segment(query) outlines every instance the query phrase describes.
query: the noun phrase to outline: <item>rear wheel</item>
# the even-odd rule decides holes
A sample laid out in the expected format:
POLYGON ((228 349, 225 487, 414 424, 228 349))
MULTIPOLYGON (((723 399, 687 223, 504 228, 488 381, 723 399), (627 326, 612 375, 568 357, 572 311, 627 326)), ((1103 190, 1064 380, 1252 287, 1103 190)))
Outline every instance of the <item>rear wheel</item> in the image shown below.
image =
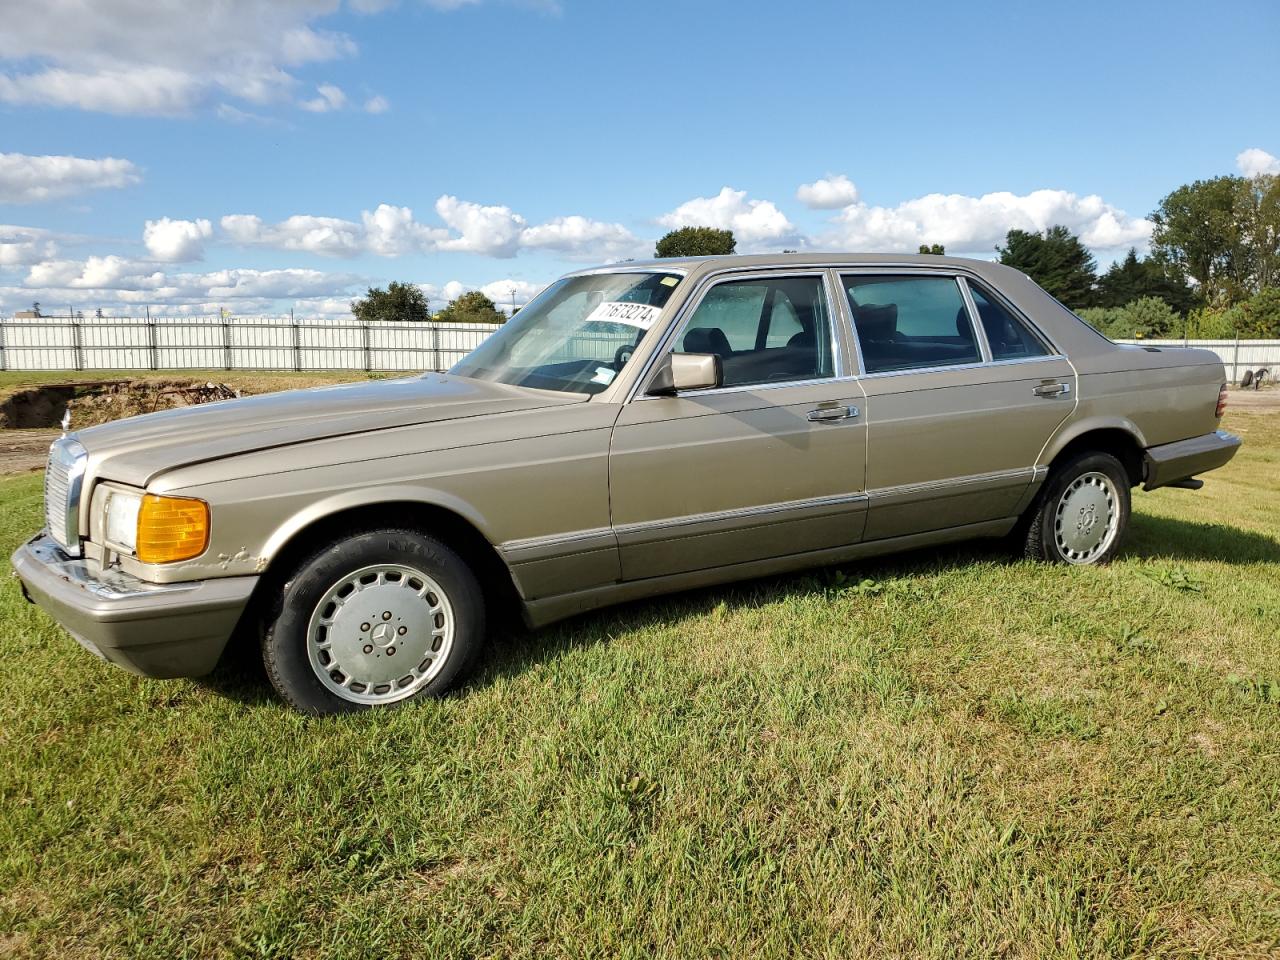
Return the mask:
POLYGON ((1116 554, 1126 531, 1130 512, 1130 489, 1128 476, 1122 464, 1108 453, 1091 452, 1078 455, 1054 470, 1032 510, 1026 529, 1024 553, 1030 559, 1084 565, 1106 563, 1116 554))
POLYGON ((474 573, 458 555, 435 538, 410 530, 386 529, 350 536, 312 555, 283 588, 279 615, 268 625, 263 642, 264 665, 275 688, 292 707, 310 714, 328 714, 399 705, 417 697, 439 695, 458 683, 474 660, 485 637, 485 615, 482 594, 474 573))

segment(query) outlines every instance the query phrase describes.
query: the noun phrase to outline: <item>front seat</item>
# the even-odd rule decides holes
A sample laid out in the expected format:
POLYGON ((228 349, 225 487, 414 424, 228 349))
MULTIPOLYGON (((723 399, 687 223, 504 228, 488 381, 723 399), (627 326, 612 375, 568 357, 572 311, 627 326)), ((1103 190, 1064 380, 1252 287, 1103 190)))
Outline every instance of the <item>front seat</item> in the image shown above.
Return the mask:
POLYGON ((687 331, 683 341, 683 351, 691 353, 717 354, 723 359, 732 355, 733 351, 725 334, 720 328, 712 327, 705 328, 694 328, 687 331))

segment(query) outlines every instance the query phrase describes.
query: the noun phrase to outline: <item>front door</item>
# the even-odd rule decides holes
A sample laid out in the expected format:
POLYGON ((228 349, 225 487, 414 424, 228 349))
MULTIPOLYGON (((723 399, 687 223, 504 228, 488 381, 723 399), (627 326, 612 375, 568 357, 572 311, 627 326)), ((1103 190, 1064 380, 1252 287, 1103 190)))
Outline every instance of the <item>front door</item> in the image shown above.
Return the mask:
POLYGON ((987 290, 954 276, 846 274, 841 279, 862 356, 868 441, 869 512, 865 539, 873 540, 1000 520, 1015 516, 1037 475, 1036 463, 1048 439, 1071 412, 1075 401, 1075 375, 1069 361, 987 290))
POLYGON ((724 376, 723 386, 664 398, 640 394, 625 406, 615 425, 610 456, 611 517, 619 545, 623 580, 633 580, 806 552, 858 542, 862 535, 866 503, 864 491, 866 431, 858 382, 844 375, 845 339, 835 325, 824 273, 741 275, 712 284, 681 322, 670 349, 720 355, 724 376))

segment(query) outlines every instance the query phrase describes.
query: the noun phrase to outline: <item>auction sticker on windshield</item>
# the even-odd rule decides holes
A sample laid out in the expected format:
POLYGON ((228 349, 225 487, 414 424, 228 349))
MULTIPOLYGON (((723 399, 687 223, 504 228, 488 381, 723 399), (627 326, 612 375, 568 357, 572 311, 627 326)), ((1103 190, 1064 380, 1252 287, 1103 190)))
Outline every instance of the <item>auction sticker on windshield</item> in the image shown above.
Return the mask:
POLYGON ((631 302, 607 301, 598 305, 592 313, 585 319, 589 322, 594 321, 620 323, 644 330, 649 330, 661 312, 661 308, 656 306, 631 302))

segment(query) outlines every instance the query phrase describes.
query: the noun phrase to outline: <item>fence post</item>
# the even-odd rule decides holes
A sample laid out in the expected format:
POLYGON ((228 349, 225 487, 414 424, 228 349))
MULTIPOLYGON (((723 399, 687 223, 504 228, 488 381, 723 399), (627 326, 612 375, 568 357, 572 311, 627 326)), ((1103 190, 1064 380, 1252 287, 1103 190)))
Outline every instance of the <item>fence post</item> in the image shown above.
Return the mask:
POLYGON ((1238 333, 1236 334, 1233 357, 1231 383, 1239 383, 1238 368, 1238 362, 1240 346, 1240 339, 1238 333))
POLYGON ((159 370, 159 355, 158 334, 156 322, 148 316, 147 321, 149 350, 150 358, 150 366, 152 370, 159 370))
POLYGON ((0 319, 0 371, 7 371, 7 359, 6 342, 5 338, 7 323, 2 319, 0 319))
POLYGON ((364 368, 366 372, 372 372, 371 348, 369 322, 362 320, 361 324, 364 359, 364 368))
POLYGON ((223 336, 224 358, 225 369, 229 371, 233 369, 233 355, 231 329, 230 324, 224 317, 221 324, 223 336))
POLYGON ((293 339, 293 346, 294 368, 295 372, 302 372, 300 328, 298 322, 291 315, 291 320, 293 339))
POLYGON ((438 371, 442 370, 440 343, 440 327, 438 322, 432 321, 432 330, 433 370, 438 371))
POLYGON ((76 371, 84 371, 84 357, 82 328, 80 324, 73 315, 70 319, 72 326, 73 354, 76 371))

